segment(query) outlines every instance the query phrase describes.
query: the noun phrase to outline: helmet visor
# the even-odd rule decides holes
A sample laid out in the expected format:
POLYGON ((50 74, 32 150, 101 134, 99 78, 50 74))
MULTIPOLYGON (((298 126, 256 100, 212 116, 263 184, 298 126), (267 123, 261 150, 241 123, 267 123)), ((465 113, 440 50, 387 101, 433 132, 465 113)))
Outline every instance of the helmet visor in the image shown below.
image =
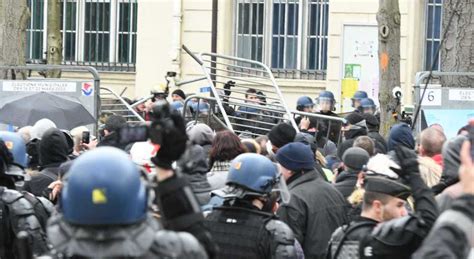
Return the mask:
POLYGON ((278 192, 280 196, 280 199, 283 204, 288 204, 290 200, 290 193, 288 188, 286 184, 286 182, 281 173, 278 175, 277 184, 275 184, 272 190, 272 192, 278 192))

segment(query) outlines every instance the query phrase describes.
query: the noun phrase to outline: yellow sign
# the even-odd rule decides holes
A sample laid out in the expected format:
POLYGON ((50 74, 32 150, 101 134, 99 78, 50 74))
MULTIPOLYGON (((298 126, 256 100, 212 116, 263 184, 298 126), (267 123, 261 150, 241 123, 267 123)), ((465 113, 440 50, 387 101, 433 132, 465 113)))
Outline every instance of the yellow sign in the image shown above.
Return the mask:
POLYGON ((106 189, 101 189, 97 188, 92 191, 92 200, 94 204, 103 204, 107 203, 106 189))
POLYGON ((347 79, 342 79, 341 93, 342 97, 342 102, 341 104, 342 108, 342 112, 348 112, 353 110, 354 108, 351 107, 352 103, 351 99, 356 91, 358 90, 359 86, 359 81, 355 79, 351 78, 345 78, 347 79))

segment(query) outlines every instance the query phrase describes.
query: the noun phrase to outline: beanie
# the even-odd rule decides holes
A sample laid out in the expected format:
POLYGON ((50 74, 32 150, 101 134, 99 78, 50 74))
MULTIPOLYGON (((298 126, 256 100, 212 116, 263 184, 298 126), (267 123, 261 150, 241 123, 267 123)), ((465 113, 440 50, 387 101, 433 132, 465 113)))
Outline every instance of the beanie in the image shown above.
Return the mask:
POLYGON ((274 126, 268 134, 268 137, 272 144, 278 148, 279 148, 291 142, 293 142, 296 135, 296 130, 290 125, 285 123, 281 123, 279 124, 274 126))
POLYGON ((370 157, 367 151, 359 147, 351 147, 344 152, 342 159, 349 172, 358 172, 362 170, 369 160, 370 157))
POLYGON ((345 117, 345 120, 352 125, 354 125, 364 120, 364 118, 360 113, 354 112, 349 114, 345 117))
POLYGON ((390 132, 388 140, 388 149, 389 151, 394 150, 395 146, 400 145, 401 145, 410 149, 414 149, 415 147, 415 141, 413 137, 411 128, 405 123, 400 123, 398 124, 393 126, 390 132))
POLYGON ((294 171, 305 170, 309 170, 313 169, 315 165, 315 161, 314 154, 311 150, 309 146, 298 142, 290 143, 284 146, 277 151, 275 159, 284 167, 289 170, 294 171))
POLYGON ((177 89, 173 91, 172 94, 172 95, 176 95, 180 96, 184 101, 186 98, 185 94, 181 89, 177 89))

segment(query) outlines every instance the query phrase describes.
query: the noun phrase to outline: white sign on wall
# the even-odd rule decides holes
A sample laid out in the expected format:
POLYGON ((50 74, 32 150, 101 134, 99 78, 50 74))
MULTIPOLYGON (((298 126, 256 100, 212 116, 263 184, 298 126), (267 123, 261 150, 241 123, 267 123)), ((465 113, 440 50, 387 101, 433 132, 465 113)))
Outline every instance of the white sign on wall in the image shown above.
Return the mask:
MULTIPOLYGON (((425 106, 441 106, 442 104, 442 91, 440 88, 436 89, 433 89, 427 88, 425 92, 425 94, 422 101, 422 105, 425 106)), ((423 92, 421 89, 420 93, 420 97, 423 92)))
POLYGON ((449 92, 449 100, 452 101, 474 101, 474 90, 472 89, 450 89, 449 92))
POLYGON ((67 82, 39 81, 15 80, 9 81, 3 81, 2 88, 3 92, 76 92, 76 88, 77 82, 67 82))
POLYGON ((346 24, 343 29, 343 48, 341 81, 342 103, 342 108, 343 112, 352 111, 351 102, 351 98, 354 92, 358 90, 367 91, 369 98, 373 99, 378 106, 379 82, 379 71, 378 48, 378 29, 377 25, 367 24, 358 25, 346 24))

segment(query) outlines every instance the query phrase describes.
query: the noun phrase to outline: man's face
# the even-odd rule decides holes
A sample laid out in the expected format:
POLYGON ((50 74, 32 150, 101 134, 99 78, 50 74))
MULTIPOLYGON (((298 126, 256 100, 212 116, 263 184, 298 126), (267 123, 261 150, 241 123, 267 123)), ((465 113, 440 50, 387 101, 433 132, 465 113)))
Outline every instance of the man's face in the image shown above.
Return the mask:
POLYGON ((358 99, 353 99, 352 106, 357 109, 360 105, 360 100, 358 99))
POLYGON ((260 100, 257 96, 256 94, 248 94, 246 100, 247 98, 247 102, 251 103, 255 103, 258 104, 260 100))
POLYGON ((320 101, 319 107, 320 111, 327 112, 332 110, 332 102, 328 100, 324 100, 320 101))
POLYGON ((182 101, 183 100, 182 97, 176 94, 172 94, 172 100, 175 101, 182 101))
POLYGON ((308 106, 304 108, 303 111, 304 112, 311 113, 313 110, 313 106, 308 106))
POLYGON ((363 113, 370 114, 372 114, 372 116, 375 112, 374 108, 370 107, 369 108, 365 108, 363 109, 363 113))
POLYGON ((280 172, 285 180, 285 181, 289 179, 291 177, 292 173, 291 171, 282 166, 283 165, 278 164, 278 167, 280 172))
POLYGON ((403 200, 398 198, 392 197, 388 202, 388 203, 382 206, 382 219, 384 222, 393 219, 399 218, 407 215, 407 211, 405 207, 406 202, 403 200))

